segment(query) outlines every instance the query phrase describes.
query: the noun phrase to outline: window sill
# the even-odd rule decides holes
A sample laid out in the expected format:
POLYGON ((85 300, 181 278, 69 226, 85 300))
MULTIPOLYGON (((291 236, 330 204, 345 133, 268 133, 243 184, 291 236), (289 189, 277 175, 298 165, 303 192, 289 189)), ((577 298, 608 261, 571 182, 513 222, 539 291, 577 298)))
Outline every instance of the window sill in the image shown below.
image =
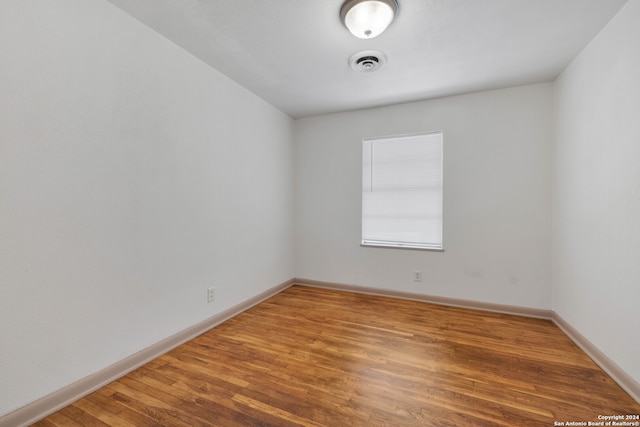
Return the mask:
POLYGON ((385 248, 400 249, 419 250, 440 252, 444 252, 444 248, 441 246, 415 245, 398 243, 374 242, 361 242, 361 247, 385 248))

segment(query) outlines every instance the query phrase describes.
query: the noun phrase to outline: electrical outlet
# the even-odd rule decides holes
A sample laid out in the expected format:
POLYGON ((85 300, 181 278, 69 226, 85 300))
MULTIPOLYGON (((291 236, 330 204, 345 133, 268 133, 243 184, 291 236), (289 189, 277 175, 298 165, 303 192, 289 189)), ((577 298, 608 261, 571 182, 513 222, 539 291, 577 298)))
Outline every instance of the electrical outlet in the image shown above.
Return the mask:
POLYGON ((207 302, 213 302, 215 299, 215 288, 213 287, 211 287, 207 289, 207 302))
POLYGON ((414 273, 414 281, 417 282, 422 282, 422 272, 419 270, 415 270, 414 273))

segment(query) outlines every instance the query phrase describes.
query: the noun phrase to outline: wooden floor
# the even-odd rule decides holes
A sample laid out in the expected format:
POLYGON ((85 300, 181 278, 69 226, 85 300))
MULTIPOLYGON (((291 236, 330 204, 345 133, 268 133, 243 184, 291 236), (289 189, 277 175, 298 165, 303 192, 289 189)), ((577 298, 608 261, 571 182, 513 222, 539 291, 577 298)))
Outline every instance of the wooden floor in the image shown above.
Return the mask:
POLYGON ((550 321, 431 305, 425 303, 297 286, 292 287, 39 422, 36 426, 323 426, 551 426, 573 421, 598 421, 598 415, 640 414, 640 406, 607 376, 550 321))

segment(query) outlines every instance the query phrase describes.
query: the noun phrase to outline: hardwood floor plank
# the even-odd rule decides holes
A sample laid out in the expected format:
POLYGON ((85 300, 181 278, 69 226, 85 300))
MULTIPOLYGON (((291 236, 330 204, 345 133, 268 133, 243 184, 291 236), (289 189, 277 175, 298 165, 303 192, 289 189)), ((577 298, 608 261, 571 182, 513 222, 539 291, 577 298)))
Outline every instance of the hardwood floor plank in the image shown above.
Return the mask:
POLYGON ((41 426, 111 425, 116 426, 341 426, 553 426, 555 421, 597 421, 598 414, 640 414, 640 407, 550 321, 325 289, 294 286, 288 289, 35 424, 41 426))
POLYGON ((237 394, 232 398, 234 402, 237 402, 255 410, 259 413, 268 414, 277 418, 287 424, 300 425, 306 426, 321 427, 322 425, 311 420, 299 416, 295 414, 296 411, 291 412, 281 408, 265 403, 265 399, 257 400, 242 394, 237 394))
POLYGON ((82 427, 82 424, 79 423, 63 414, 61 411, 59 411, 34 424, 34 426, 41 427, 48 427, 52 426, 59 427, 82 427))
POLYGON ((70 425, 73 426, 77 425, 82 426, 101 427, 108 426, 108 425, 97 418, 81 409, 78 405, 70 405, 60 411, 60 414, 66 418, 60 420, 61 425, 66 426, 70 425))
MULTIPOLYGON (((109 424, 115 426, 131 424, 135 426, 151 425, 153 424, 153 420, 145 415, 135 411, 122 404, 116 399, 113 396, 114 393, 110 393, 107 397, 96 392, 75 403, 79 403, 83 400, 86 400, 90 402, 94 405, 92 410, 94 414, 98 412, 112 414, 118 416, 117 421, 109 424)), ((79 404, 78 406, 82 408, 79 404)))
POLYGON ((131 413, 125 414, 125 418, 120 416, 125 408, 123 407, 118 407, 115 403, 110 401, 105 402, 87 398, 89 399, 82 399, 75 403, 75 407, 92 416, 104 423, 111 426, 136 427, 136 423, 132 420, 127 419, 127 415, 131 417, 131 413))

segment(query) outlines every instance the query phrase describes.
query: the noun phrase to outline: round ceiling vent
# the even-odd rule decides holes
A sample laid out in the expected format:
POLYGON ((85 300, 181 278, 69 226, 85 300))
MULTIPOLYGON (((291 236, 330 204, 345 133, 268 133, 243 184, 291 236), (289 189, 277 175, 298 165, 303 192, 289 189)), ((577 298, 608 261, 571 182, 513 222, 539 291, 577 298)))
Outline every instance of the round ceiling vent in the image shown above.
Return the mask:
POLYGON ((370 50, 359 52, 351 56, 349 60, 349 64, 351 68, 357 71, 364 72, 369 72, 376 71, 386 63, 386 56, 382 52, 370 50))

